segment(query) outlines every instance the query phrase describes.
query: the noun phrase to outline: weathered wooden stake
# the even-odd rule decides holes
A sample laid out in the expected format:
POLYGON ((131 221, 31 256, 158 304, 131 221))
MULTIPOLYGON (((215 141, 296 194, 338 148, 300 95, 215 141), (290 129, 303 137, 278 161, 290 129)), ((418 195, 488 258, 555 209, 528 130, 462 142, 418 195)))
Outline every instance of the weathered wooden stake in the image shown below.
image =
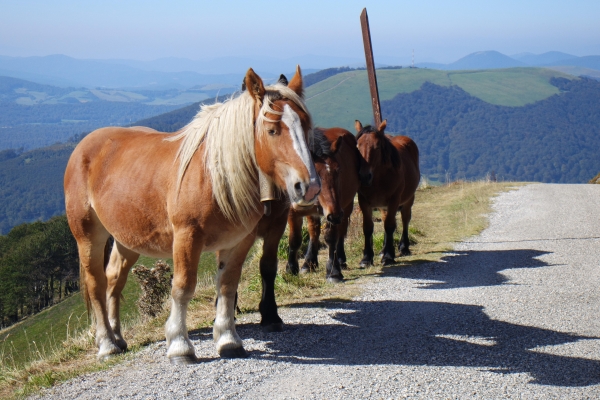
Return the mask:
POLYGON ((364 48, 365 50, 366 64, 368 75, 374 119, 375 126, 378 128, 382 121, 381 111, 375 67, 371 42, 370 31, 366 8, 364 8, 360 16, 363 40, 364 48))

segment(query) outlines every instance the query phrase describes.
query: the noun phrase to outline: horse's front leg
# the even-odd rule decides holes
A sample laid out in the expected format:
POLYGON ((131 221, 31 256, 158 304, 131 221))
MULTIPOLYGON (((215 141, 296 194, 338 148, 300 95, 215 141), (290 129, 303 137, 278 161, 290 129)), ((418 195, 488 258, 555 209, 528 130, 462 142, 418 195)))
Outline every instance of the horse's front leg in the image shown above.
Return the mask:
POLYGON ((339 263, 341 269, 347 269, 347 260, 345 252, 345 247, 344 243, 346 238, 351 215, 354 207, 353 200, 344 210, 344 216, 338 228, 338 239, 336 247, 336 256, 339 263))
POLYGON ((124 339, 121 332, 120 315, 120 306, 121 294, 126 282, 129 271, 139 257, 139 254, 132 251, 126 248, 118 242, 115 241, 111 252, 109 262, 106 269, 107 285, 107 296, 108 318, 115 337, 117 346, 124 351, 127 349, 127 344, 124 339))
POLYGON ((242 339, 238 336, 235 327, 235 307, 236 295, 243 264, 249 250, 254 242, 257 232, 253 232, 241 241, 238 245, 231 249, 217 252, 218 271, 217 272, 217 299, 216 316, 213 329, 213 337, 219 355, 224 358, 233 358, 246 357, 247 354, 243 347, 242 339))
POLYGON ((260 262, 260 272, 262 280, 262 296, 259 306, 259 310, 261 314, 261 322, 260 324, 265 332, 279 332, 283 330, 283 322, 279 316, 277 310, 277 306, 275 298, 275 280, 277 275, 278 259, 277 254, 279 242, 285 229, 287 220, 287 211, 276 218, 271 218, 269 225, 266 231, 263 235, 263 253, 260 262))
POLYGON ((326 278, 328 282, 333 283, 339 283, 343 282, 343 275, 341 271, 340 263, 338 261, 336 254, 336 250, 338 239, 338 233, 339 225, 334 225, 327 222, 327 226, 325 230, 325 240, 328 246, 328 257, 326 269, 326 278))
POLYGON ((298 215, 292 210, 290 210, 288 218, 289 234, 289 242, 288 259, 286 271, 291 274, 296 275, 299 273, 298 256, 298 251, 302 243, 302 217, 298 215))
POLYGON ((321 220, 319 216, 307 216, 307 221, 309 236, 309 243, 308 245, 304 263, 299 273, 304 273, 313 272, 317 270, 318 266, 318 254, 320 243, 320 238, 321 228, 320 226, 321 220))
POLYGON ((193 345, 189 339, 186 323, 186 315, 189 302, 193 296, 196 288, 198 263, 203 246, 201 240, 195 239, 194 232, 184 231, 175 233, 173 253, 174 273, 172 284, 172 305, 171 312, 165 327, 165 331, 168 350, 167 355, 172 362, 178 364, 188 364, 196 361, 195 350, 193 345))
POLYGON ((383 266, 385 266, 395 263, 394 233, 396 229, 397 225, 396 223, 397 205, 389 205, 386 212, 384 222, 384 242, 383 253, 381 261, 383 266))
POLYGON ((408 236, 409 228, 409 224, 411 219, 412 213, 412 206, 414 203, 414 194, 409 202, 403 205, 401 209, 401 215, 403 228, 402 235, 398 248, 401 256, 406 256, 411 254, 409 247, 410 246, 409 235, 408 236))
POLYGON ((363 215, 363 229, 364 241, 363 258, 360 263, 360 268, 364 268, 369 267, 373 265, 373 258, 374 256, 372 239, 374 227, 374 224, 372 218, 372 208, 370 204, 368 204, 365 198, 359 194, 359 205, 363 215))

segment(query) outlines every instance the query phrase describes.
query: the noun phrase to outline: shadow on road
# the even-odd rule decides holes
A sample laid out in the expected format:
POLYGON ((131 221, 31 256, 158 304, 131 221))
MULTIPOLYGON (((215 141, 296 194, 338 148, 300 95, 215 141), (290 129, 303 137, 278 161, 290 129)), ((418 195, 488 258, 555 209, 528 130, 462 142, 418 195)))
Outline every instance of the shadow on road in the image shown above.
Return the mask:
POLYGON ((500 272, 507 269, 522 268, 536 268, 550 266, 537 258, 550 253, 536 250, 503 250, 501 251, 457 251, 443 257, 440 262, 417 263, 408 267, 404 266, 384 268, 382 276, 390 276, 431 282, 422 282, 420 288, 427 289, 446 289, 484 286, 492 286, 506 284, 508 279, 500 272))
MULTIPOLYGON (((293 307, 316 307, 334 310, 334 319, 342 323, 328 325, 306 324, 288 324, 282 333, 263 333, 258 325, 244 324, 238 326, 238 332, 242 338, 253 338, 266 341, 272 352, 253 351, 250 357, 274 359, 287 362, 344 365, 383 365, 476 367, 502 374, 529 373, 533 383, 556 386, 586 386, 600 383, 600 361, 543 353, 535 348, 573 343, 580 340, 600 338, 581 336, 489 319, 482 306, 441 302, 415 301, 381 301, 355 302, 325 302, 297 305, 293 307)), ((534 250, 509 250, 505 251, 467 251, 444 257, 443 262, 401 267, 384 268, 382 276, 419 280, 423 289, 447 289, 508 284, 501 271, 513 268, 537 268, 549 265, 537 258, 548 253, 534 250)))
POLYGON ((339 310, 333 317, 344 325, 317 325, 309 324, 287 325, 283 333, 264 334, 257 325, 246 324, 238 327, 238 333, 244 338, 250 337, 267 341, 274 353, 253 354, 254 357, 271 357, 288 362, 345 365, 365 365, 378 364, 477 367, 504 374, 517 373, 529 373, 533 378, 532 383, 557 386, 586 386, 600 383, 600 362, 581 358, 566 357, 533 351, 536 347, 571 343, 584 339, 600 339, 557 332, 550 330, 512 324, 490 319, 480 306, 432 302, 407 302, 382 301, 378 302, 320 303, 322 307, 339 310))

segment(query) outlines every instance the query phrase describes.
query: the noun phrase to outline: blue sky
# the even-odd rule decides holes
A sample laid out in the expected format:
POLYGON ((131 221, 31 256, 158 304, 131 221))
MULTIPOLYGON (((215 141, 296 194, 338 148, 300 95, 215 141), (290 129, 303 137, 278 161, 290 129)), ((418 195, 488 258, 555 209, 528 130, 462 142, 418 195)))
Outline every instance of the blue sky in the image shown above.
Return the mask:
POLYGON ((209 59, 226 56, 268 56, 286 58, 308 54, 336 56, 363 59, 359 20, 362 7, 368 7, 375 57, 397 60, 400 64, 409 62, 414 48, 416 62, 451 62, 474 51, 496 50, 509 55, 525 52, 541 53, 554 50, 581 56, 600 54, 600 1, 514 0, 402 1, 326 1, 304 0, 292 2, 262 1, 146 1, 28 0, 0 0, 0 54, 14 56, 64 54, 78 58, 123 58, 149 60, 164 57, 183 57, 193 59, 209 59))

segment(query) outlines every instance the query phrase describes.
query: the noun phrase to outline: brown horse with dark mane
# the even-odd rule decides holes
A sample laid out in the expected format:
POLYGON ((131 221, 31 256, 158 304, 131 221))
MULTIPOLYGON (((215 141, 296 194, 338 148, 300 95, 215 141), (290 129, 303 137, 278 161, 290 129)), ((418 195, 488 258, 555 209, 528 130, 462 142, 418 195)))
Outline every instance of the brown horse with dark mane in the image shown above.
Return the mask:
POLYGON ((320 226, 320 216, 324 214, 326 221, 325 238, 329 248, 329 255, 326 271, 327 280, 337 283, 343 279, 341 267, 347 263, 344 248, 344 241, 353 207, 353 200, 360 183, 358 176, 359 158, 355 136, 341 128, 322 129, 316 128, 313 137, 312 155, 317 173, 321 181, 321 191, 318 197, 318 205, 306 208, 291 207, 286 199, 274 201, 271 207, 271 214, 262 218, 258 226, 258 236, 263 238, 263 252, 260 262, 260 271, 262 279, 262 296, 259 308, 261 315, 261 325, 265 331, 282 331, 283 323, 277 312, 274 287, 278 264, 277 253, 279 242, 285 230, 286 222, 290 225, 288 272, 296 275, 299 271, 297 253, 302 241, 301 232, 303 216, 307 216, 310 235, 309 247, 302 271, 313 271, 317 266, 317 255, 319 247, 320 226))
POLYGON ((372 217, 373 208, 381 209, 385 232, 382 256, 382 265, 388 265, 395 262, 395 252, 393 236, 396 228, 396 212, 400 210, 403 226, 401 239, 398 248, 400 255, 410 255, 408 230, 416 191, 420 181, 419 158, 418 148, 413 140, 405 136, 390 136, 385 134, 386 121, 381 122, 380 127, 364 126, 357 120, 354 125, 357 131, 358 148, 364 160, 360 170, 361 187, 358 192, 359 205, 363 215, 363 230, 365 242, 361 267, 373 265, 374 256, 372 238, 374 225, 372 217))
POLYGON ((217 350, 222 357, 242 357, 246 355, 234 324, 234 304, 243 262, 256 237, 257 225, 264 213, 259 192, 259 175, 287 193, 291 205, 310 207, 320 191, 320 184, 308 149, 307 138, 312 131, 311 119, 303 99, 302 75, 299 68, 288 86, 277 84, 265 87, 260 77, 250 69, 245 78, 246 91, 230 101, 203 107, 194 120, 180 131, 173 134, 165 134, 138 128, 104 128, 91 133, 76 147, 68 163, 64 180, 67 215, 70 227, 78 244, 83 294, 94 315, 99 359, 124 351, 127 346, 122 336, 119 317, 119 301, 129 270, 141 254, 174 259, 171 313, 166 325, 167 356, 174 362, 188 363, 196 360, 194 347, 189 339, 186 324, 187 307, 196 287, 198 262, 202 251, 216 251, 218 264, 217 283, 217 306, 213 332, 217 350), (105 245, 111 235, 115 241, 109 257, 105 257, 105 245))
POLYGON ((345 129, 339 128, 321 129, 317 128, 314 135, 313 158, 317 167, 323 171, 320 175, 323 188, 328 188, 319 195, 318 204, 308 209, 291 209, 288 219, 290 233, 289 240, 289 251, 287 269, 289 273, 298 273, 298 267, 297 254, 302 242, 302 218, 307 216, 308 230, 310 238, 303 265, 299 272, 304 273, 315 271, 318 266, 318 255, 321 224, 320 216, 324 215, 326 220, 325 229, 325 241, 328 246, 329 256, 326 265, 326 277, 329 282, 338 283, 343 281, 342 268, 346 267, 346 257, 344 247, 344 242, 347 232, 350 217, 354 204, 354 198, 360 185, 358 173, 360 162, 360 157, 355 136, 345 129))

